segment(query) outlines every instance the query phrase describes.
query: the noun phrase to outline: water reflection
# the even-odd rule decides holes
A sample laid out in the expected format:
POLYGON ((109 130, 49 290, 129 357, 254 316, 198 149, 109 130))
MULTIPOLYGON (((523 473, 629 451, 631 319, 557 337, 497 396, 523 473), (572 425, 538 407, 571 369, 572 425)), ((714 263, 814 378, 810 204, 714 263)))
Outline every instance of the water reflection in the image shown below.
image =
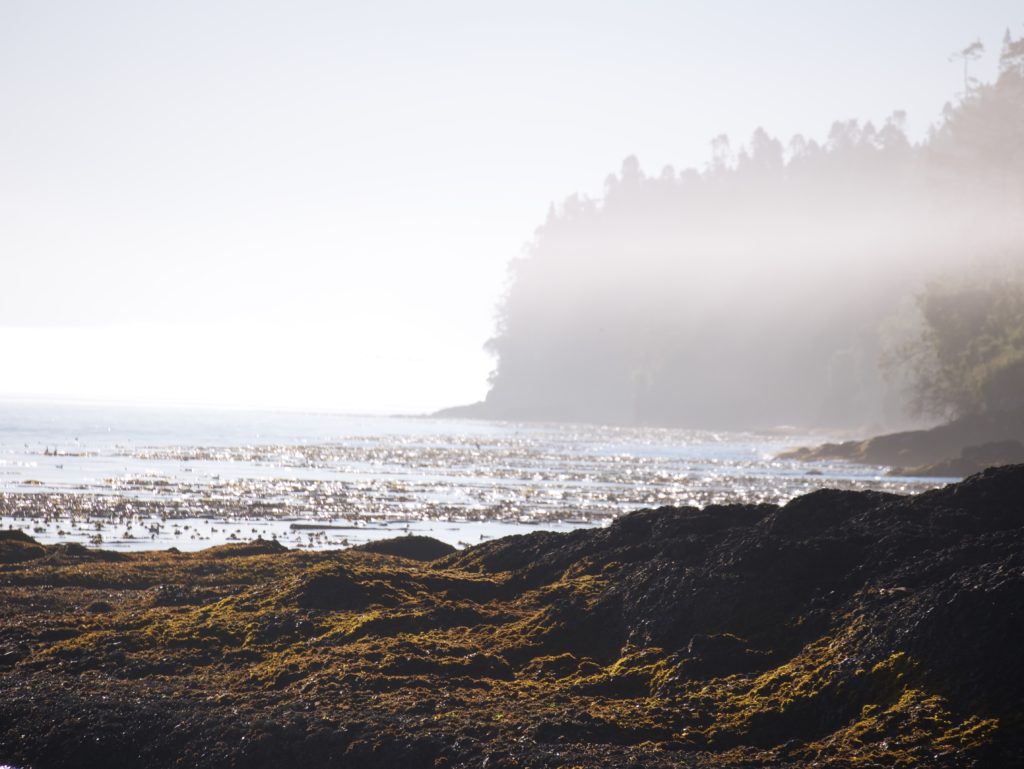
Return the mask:
POLYGON ((459 423, 433 423, 441 428, 428 434, 420 420, 379 420, 386 423, 376 435, 362 421, 359 434, 321 443, 241 443, 237 445, 98 445, 8 447, 0 456, 0 526, 27 528, 41 541, 76 541, 130 549, 175 546, 184 549, 261 536, 308 548, 339 547, 405 532, 429 534, 459 545, 526 530, 527 526, 560 529, 607 523, 614 516, 640 507, 783 501, 823 486, 908 493, 938 485, 932 480, 884 477, 882 469, 834 463, 798 463, 773 459, 780 450, 815 438, 635 428, 491 425, 489 430, 461 431, 459 423))

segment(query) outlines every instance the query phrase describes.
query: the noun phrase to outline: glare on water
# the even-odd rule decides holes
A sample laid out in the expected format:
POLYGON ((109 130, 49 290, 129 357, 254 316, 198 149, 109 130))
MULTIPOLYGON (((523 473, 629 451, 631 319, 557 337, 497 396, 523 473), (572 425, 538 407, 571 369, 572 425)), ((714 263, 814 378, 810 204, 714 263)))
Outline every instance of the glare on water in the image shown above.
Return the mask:
POLYGON ((601 525, 629 510, 667 505, 781 502, 823 486, 908 493, 937 485, 934 480, 886 477, 882 468, 832 463, 800 463, 773 459, 778 452, 793 445, 821 441, 821 436, 739 433, 735 434, 663 429, 457 421, 414 418, 224 412, 183 413, 91 407, 44 408, 24 405, 0 410, 0 527, 24 528, 41 542, 74 542, 119 549, 193 548, 262 537, 305 548, 342 547, 401 534, 426 534, 459 546, 538 528, 558 530, 601 525))

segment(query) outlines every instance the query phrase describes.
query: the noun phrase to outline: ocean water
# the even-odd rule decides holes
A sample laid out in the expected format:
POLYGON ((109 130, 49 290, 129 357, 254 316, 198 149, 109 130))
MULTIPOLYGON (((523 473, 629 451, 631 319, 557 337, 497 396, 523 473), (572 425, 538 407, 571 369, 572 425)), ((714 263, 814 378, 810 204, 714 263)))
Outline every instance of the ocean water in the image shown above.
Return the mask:
POLYGON ((783 502, 817 488, 831 487, 913 493, 942 484, 942 480, 886 477, 883 469, 836 462, 800 463, 775 459, 786 448, 824 441, 828 436, 785 433, 725 433, 685 430, 329 414, 0 402, 0 528, 23 528, 42 543, 74 542, 114 549, 197 548, 261 536, 304 548, 342 547, 407 533, 424 534, 461 546, 508 534, 606 525, 618 514, 646 507, 742 502, 783 502))

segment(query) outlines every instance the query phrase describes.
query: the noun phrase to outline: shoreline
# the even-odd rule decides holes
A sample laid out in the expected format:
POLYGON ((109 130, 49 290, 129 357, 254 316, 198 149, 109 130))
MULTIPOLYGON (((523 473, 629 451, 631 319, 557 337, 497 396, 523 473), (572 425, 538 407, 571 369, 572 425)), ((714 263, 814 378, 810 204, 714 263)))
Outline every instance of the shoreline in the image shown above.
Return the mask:
POLYGON ((521 526, 558 529, 570 522, 605 524, 617 516, 645 506, 781 502, 824 486, 909 493, 934 487, 937 482, 910 478, 883 478, 874 468, 852 468, 841 462, 823 462, 813 466, 772 460, 772 455, 803 440, 792 434, 761 435, 575 425, 533 425, 434 423, 425 428, 421 420, 343 421, 330 425, 275 420, 271 426, 230 421, 213 423, 124 422, 117 414, 97 418, 63 414, 60 421, 12 415, 0 445, 0 528, 29 525, 43 542, 70 540, 127 550, 153 543, 182 549, 258 537, 298 544, 292 523, 319 527, 301 534, 303 545, 317 548, 359 543, 383 525, 438 537, 456 545, 522 531, 521 526), (359 526, 347 533, 326 526, 359 526))
POLYGON ((776 455, 780 460, 810 461, 841 460, 863 465, 878 465, 891 467, 888 475, 896 477, 914 476, 918 477, 963 478, 993 466, 1024 463, 1024 409, 967 416, 932 428, 889 433, 865 439, 790 449, 776 455))
POLYGON ((197 552, 114 552, 64 545, 41 546, 25 536, 0 532, 0 762, 18 766, 272 767, 287 761, 313 766, 390 767, 638 766, 788 767, 813 763, 955 767, 1011 764, 1024 753, 1017 713, 1023 669, 1014 640, 1024 632, 1018 601, 1024 587, 1023 465, 994 470, 914 497, 822 489, 785 504, 649 509, 622 516, 608 527, 557 534, 536 531, 452 552, 429 541, 390 540, 373 548, 309 552, 265 541, 229 544, 197 552))

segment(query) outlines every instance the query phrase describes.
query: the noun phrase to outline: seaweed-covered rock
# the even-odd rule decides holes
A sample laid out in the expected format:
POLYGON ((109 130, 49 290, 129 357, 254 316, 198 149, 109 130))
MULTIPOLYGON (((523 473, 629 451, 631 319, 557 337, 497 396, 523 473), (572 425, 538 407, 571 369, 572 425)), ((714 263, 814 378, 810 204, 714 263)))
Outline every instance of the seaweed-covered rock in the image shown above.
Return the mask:
POLYGON ((46 551, 38 542, 21 530, 12 529, 10 530, 0 530, 0 564, 18 563, 46 556, 46 551))
POLYGON ((228 543, 206 549, 207 557, 218 558, 246 557, 278 554, 287 550, 285 546, 276 540, 269 540, 258 538, 249 542, 228 543))
POLYGON ((0 529, 0 542, 19 542, 27 544, 39 544, 35 539, 21 529, 0 529))
POLYGON ((930 429, 913 430, 876 436, 862 441, 854 440, 838 443, 828 443, 813 447, 801 447, 781 453, 780 458, 808 461, 839 459, 867 464, 886 465, 895 468, 891 474, 944 477, 962 477, 989 467, 1024 462, 1024 408, 968 415, 930 429))
POLYGON ((843 766, 975 769, 1024 765, 1024 669, 1018 647, 1024 631, 1024 467, 1008 465, 915 497, 831 491, 816 492, 786 504, 645 510, 624 516, 607 528, 509 537, 426 561, 393 551, 404 539, 376 548, 311 553, 263 545, 253 553, 236 546, 191 554, 141 553, 108 560, 18 541, 47 555, 3 566, 0 593, 0 763, 29 766, 271 767, 291 760, 314 766, 512 767, 754 767, 843 766))
POLYGON ((368 542, 353 549, 367 552, 388 555, 420 561, 433 561, 455 552, 456 548, 435 538, 418 535, 411 535, 368 542))
POLYGON ((294 600, 295 604, 302 608, 329 610, 355 609, 365 607, 368 601, 368 593, 362 585, 354 579, 345 567, 338 565, 327 565, 327 567, 313 569, 298 578, 294 587, 285 593, 286 600, 294 600))

